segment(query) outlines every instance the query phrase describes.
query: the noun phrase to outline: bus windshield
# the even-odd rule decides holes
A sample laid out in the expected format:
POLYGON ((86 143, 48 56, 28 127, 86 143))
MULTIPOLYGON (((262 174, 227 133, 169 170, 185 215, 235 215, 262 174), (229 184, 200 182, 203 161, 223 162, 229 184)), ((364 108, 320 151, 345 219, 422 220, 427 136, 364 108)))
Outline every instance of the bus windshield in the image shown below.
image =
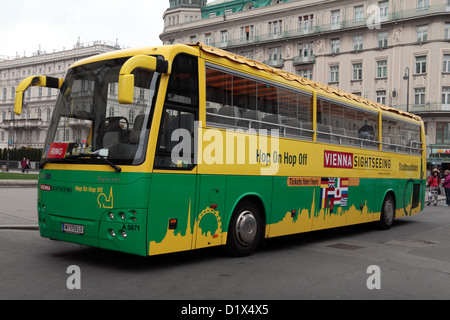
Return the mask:
POLYGON ((61 88, 54 110, 49 130, 45 144, 41 167, 50 162, 89 163, 107 163, 117 168, 117 165, 139 165, 145 160, 146 148, 149 133, 153 107, 159 81, 159 73, 146 70, 138 69, 133 72, 135 79, 135 87, 134 104, 124 105, 118 103, 118 81, 120 69, 129 58, 123 58, 107 61, 102 61, 80 66, 70 69, 61 88))

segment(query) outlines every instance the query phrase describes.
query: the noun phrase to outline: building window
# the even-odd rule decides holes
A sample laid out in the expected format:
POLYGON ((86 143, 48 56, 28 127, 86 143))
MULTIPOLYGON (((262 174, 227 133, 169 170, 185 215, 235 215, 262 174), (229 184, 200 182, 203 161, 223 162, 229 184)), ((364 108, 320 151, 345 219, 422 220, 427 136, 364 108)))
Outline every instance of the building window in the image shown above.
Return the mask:
POLYGON ((443 59, 443 68, 442 72, 446 73, 450 73, 450 54, 444 54, 443 59))
POLYGON ((254 26, 252 25, 250 26, 241 27, 241 39, 244 40, 252 40, 254 37, 254 26))
POLYGON ((380 60, 382 61, 377 61, 377 78, 386 78, 387 76, 387 60, 380 60))
POLYGON ((311 68, 307 68, 303 69, 299 69, 297 72, 298 75, 301 76, 310 80, 312 80, 313 76, 313 69, 311 68))
POLYGON ((417 42, 422 42, 427 41, 428 35, 428 25, 423 25, 425 26, 418 26, 416 29, 417 38, 417 42))
POLYGON ((416 57, 416 66, 415 73, 418 74, 426 74, 427 70, 427 57, 425 56, 418 56, 420 57, 416 57))
MULTIPOLYGON (((444 39, 446 40, 450 40, 450 23, 445 23, 444 34, 444 39)), ((450 6, 448 8, 449 10, 447 11, 450 11, 450 6)))
POLYGON ((384 90, 379 90, 381 91, 376 91, 376 100, 377 102, 385 105, 386 103, 386 91, 384 90))
POLYGON ((221 43, 226 45, 228 41, 228 31, 226 30, 222 31, 221 32, 221 43))
POLYGON ((389 1, 382 1, 378 3, 379 8, 380 12, 380 19, 381 21, 385 21, 388 20, 389 16, 389 1))
POLYGON ((108 113, 109 115, 109 117, 114 117, 115 111, 114 106, 111 106, 108 113))
POLYGON ((276 21, 270 22, 268 23, 269 33, 269 34, 274 35, 282 34, 282 20, 278 20, 280 21, 276 21))
POLYGON ((273 48, 269 48, 269 60, 273 61, 277 61, 282 59, 282 48, 280 47, 275 47, 273 48))
POLYGON ((314 26, 314 15, 312 14, 310 15, 300 16, 298 19, 298 27, 299 31, 307 31, 311 30, 314 26))
POLYGON ((299 56, 302 57, 307 57, 312 56, 314 55, 313 48, 313 42, 309 42, 311 43, 300 43, 299 46, 299 56))
POLYGON ((353 41, 354 51, 358 51, 363 50, 363 35, 356 35, 358 36, 353 36, 353 41))
POLYGON ((334 29, 340 28, 341 20, 340 14, 340 10, 333 10, 335 11, 331 11, 331 28, 334 29))
POLYGON ((358 22, 363 21, 364 17, 364 5, 359 5, 361 6, 355 6, 354 9, 354 22, 358 22))
POLYGON ((332 39, 331 42, 331 53, 334 54, 338 54, 340 50, 340 39, 332 39))
POLYGON ((252 50, 249 50, 245 51, 241 51, 240 54, 242 56, 253 60, 254 58, 254 51, 252 50))
POLYGON ((443 87, 442 90, 442 103, 444 106, 445 104, 447 108, 444 108, 447 110, 450 105, 450 87, 443 87))
POLYGON ((330 66, 330 82, 333 83, 339 82, 339 66, 330 66))
POLYGON ((355 63, 352 65, 353 69, 352 80, 362 80, 362 63, 355 63))
POLYGON ((450 123, 438 122, 436 124, 436 142, 437 144, 441 143, 442 144, 446 144, 450 143, 450 123))
POLYGON ((429 7, 429 0, 417 0, 417 10, 419 11, 423 10, 427 10, 429 7))
POLYGON ((378 35, 378 47, 380 48, 387 47, 388 45, 388 32, 380 32, 378 35))
POLYGON ((418 106, 425 105, 425 88, 418 88, 416 89, 415 90, 415 97, 414 104, 418 106))
POLYGON ((208 45, 212 45, 212 37, 211 33, 206 33, 205 36, 205 44, 208 45))

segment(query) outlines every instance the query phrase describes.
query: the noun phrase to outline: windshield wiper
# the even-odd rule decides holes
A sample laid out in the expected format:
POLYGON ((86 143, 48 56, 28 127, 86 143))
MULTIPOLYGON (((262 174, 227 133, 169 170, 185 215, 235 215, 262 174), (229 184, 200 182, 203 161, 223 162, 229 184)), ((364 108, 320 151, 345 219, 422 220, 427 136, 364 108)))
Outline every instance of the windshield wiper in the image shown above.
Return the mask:
POLYGON ((119 173, 123 170, 121 168, 113 163, 104 156, 99 154, 95 154, 81 153, 82 154, 75 155, 71 155, 66 157, 65 159, 78 159, 83 158, 96 159, 100 159, 105 163, 112 167, 117 173, 119 173))

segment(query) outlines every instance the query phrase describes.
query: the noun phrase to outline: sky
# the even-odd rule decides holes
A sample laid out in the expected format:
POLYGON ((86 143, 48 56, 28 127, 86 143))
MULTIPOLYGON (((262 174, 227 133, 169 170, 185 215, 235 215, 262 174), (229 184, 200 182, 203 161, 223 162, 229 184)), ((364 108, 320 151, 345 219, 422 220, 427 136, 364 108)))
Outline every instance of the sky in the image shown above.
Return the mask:
POLYGON ((6 0, 0 0, 3 4, 0 13, 0 56, 25 56, 30 56, 39 50, 51 53, 55 50, 72 49, 79 39, 81 43, 91 43, 98 40, 116 42, 124 46, 133 47, 153 46, 162 44, 159 36, 163 31, 163 14, 169 6, 169 0, 77 0, 73 1, 61 0, 12 0, 5 4, 6 0))

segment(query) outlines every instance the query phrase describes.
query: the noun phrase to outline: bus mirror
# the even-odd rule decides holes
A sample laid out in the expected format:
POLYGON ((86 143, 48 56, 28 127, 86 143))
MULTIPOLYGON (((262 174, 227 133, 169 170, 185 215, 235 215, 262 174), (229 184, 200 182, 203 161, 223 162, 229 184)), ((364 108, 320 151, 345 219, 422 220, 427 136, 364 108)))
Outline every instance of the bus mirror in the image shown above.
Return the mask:
POLYGON ((133 104, 134 100, 134 76, 133 74, 129 74, 127 75, 123 75, 119 76, 119 85, 118 96, 118 100, 120 104, 133 104))
POLYGON ((119 78, 119 82, 118 99, 119 103, 124 104, 132 104, 134 100, 134 75, 131 74, 136 68, 145 69, 151 71, 155 71, 161 73, 169 74, 169 62, 165 60, 161 60, 156 58, 157 57, 142 55, 138 55, 131 58, 125 62, 120 71, 119 78))
POLYGON ((52 88, 59 89, 62 85, 64 79, 60 78, 56 78, 43 76, 33 76, 25 79, 19 84, 16 90, 14 109, 15 114, 21 115, 22 111, 23 103, 23 94, 25 90, 31 86, 36 86, 52 88))

